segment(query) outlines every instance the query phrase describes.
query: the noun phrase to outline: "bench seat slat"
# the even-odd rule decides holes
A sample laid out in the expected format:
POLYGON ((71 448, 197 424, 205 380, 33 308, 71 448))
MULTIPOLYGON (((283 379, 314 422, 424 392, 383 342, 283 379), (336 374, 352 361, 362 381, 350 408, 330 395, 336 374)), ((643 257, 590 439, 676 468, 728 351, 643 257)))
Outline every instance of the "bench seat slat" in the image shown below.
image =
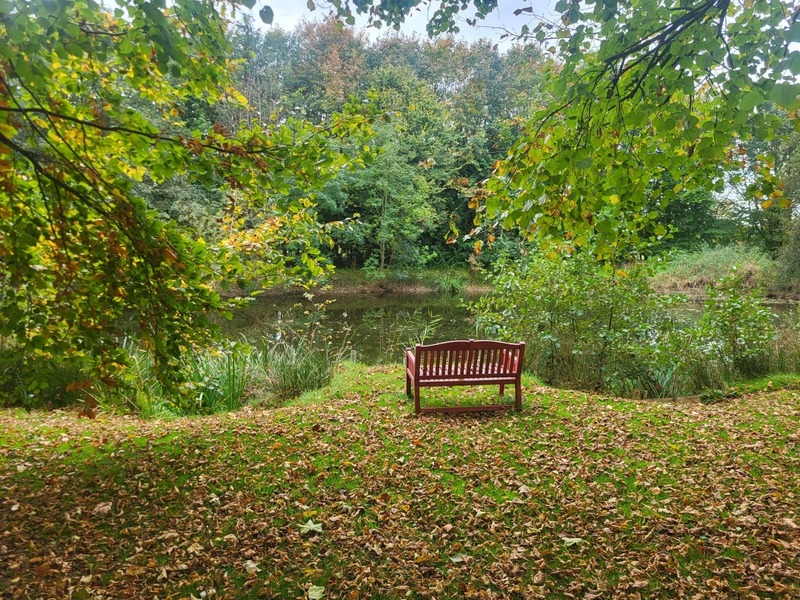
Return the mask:
POLYGON ((490 375, 483 375, 480 379, 472 378, 460 378, 456 377, 421 379, 420 380, 424 387, 437 387, 441 386, 450 387, 461 385, 488 385, 511 384, 515 384, 515 378, 506 376, 504 377, 493 377, 490 375))

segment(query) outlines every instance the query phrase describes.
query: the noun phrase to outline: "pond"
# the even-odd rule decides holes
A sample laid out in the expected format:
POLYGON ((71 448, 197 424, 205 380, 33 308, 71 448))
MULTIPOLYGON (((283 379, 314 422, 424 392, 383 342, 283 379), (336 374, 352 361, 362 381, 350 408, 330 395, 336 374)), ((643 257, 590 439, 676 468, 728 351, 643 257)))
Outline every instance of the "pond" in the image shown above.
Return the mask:
MULTIPOLYGON (((324 344, 344 358, 371 364, 401 362, 404 348, 418 343, 433 343, 444 340, 478 338, 474 321, 466 306, 470 299, 476 300, 478 296, 467 298, 430 293, 401 294, 389 293, 381 295, 366 294, 344 294, 311 301, 296 296, 286 297, 259 297, 247 306, 234 312, 233 320, 221 323, 224 334, 231 339, 243 337, 253 344, 264 340, 268 346, 280 341, 292 344, 301 339, 311 340, 315 345, 324 344)), ((770 308, 777 314, 779 325, 796 318, 797 305, 793 304, 769 304, 770 308)), ((702 313, 702 301, 693 300, 678 309, 679 313, 691 321, 702 313)))
POLYGON ((323 300, 316 298, 312 301, 296 297, 259 297, 247 306, 234 312, 233 320, 222 323, 223 331, 228 338, 243 337, 254 343, 263 339, 269 344, 281 341, 291 343, 303 338, 312 339, 315 344, 326 344, 335 352, 341 352, 344 358, 371 364, 402 361, 403 348, 419 343, 431 343, 453 339, 467 339, 476 336, 473 321, 463 298, 434 294, 369 294, 341 295, 323 300))

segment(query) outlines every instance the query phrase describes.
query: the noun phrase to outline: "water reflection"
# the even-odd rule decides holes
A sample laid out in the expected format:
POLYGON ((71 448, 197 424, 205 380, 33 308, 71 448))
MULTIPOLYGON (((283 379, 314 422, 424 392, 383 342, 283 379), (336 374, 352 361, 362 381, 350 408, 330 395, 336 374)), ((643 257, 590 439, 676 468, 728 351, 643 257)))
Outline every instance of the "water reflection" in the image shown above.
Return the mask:
POLYGON ((401 362, 403 348, 418 342, 431 343, 452 339, 475 337, 474 326, 469 312, 461 299, 444 297, 437 294, 389 294, 381 296, 366 295, 340 296, 326 300, 309 301, 296 298, 258 298, 247 307, 236 311, 232 320, 222 323, 223 333, 232 338, 243 336, 252 343, 264 339, 268 344, 280 341, 291 342, 301 338, 307 339, 318 345, 323 344, 335 351, 342 351, 346 358, 368 363, 401 362))

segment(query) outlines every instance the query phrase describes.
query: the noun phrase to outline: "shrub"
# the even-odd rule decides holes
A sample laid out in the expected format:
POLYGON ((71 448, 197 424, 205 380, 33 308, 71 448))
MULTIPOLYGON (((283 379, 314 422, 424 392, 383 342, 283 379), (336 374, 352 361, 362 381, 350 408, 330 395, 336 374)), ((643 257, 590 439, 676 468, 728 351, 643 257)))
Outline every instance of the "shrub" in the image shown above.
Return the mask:
POLYGON ((20 350, 12 343, 8 343, 0 351, 0 406, 22 406, 29 409, 40 408, 55 408, 67 406, 75 403, 82 397, 87 381, 86 371, 90 371, 90 365, 79 357, 69 360, 57 360, 53 357, 43 353, 36 361, 22 360, 20 350))
POLYGON ((704 306, 704 311, 697 325, 698 336, 707 339, 707 345, 704 349, 708 356, 705 360, 719 360, 731 377, 742 376, 748 377, 765 374, 769 371, 770 354, 775 336, 774 315, 770 309, 763 305, 763 294, 758 290, 746 290, 744 285, 745 275, 741 273, 735 273, 719 280, 716 285, 707 287, 707 300, 704 306))
POLYGON ((478 327, 486 335, 514 341, 527 341, 527 366, 548 384, 609 392, 632 397, 674 396, 723 387, 739 379, 779 371, 796 371, 800 365, 800 327, 790 327, 777 337, 772 312, 764 306, 762 292, 747 288, 746 275, 738 271, 709 287, 702 315, 694 322, 677 308, 687 300, 681 296, 654 293, 648 282, 648 271, 640 266, 629 266, 623 270, 597 263, 588 251, 573 257, 549 259, 536 255, 520 263, 501 263, 492 277, 495 291, 472 305, 478 327))
POLYGON ((494 288, 492 293, 472 305, 479 330, 489 337, 528 342, 526 353, 529 369, 549 383, 589 389, 631 392, 635 388, 663 387, 664 369, 652 370, 654 353, 650 344, 660 320, 670 321, 660 303, 661 299, 649 289, 645 273, 640 266, 623 269, 598 263, 589 252, 581 252, 574 256, 551 259, 536 255, 517 263, 502 261, 491 278, 494 288))

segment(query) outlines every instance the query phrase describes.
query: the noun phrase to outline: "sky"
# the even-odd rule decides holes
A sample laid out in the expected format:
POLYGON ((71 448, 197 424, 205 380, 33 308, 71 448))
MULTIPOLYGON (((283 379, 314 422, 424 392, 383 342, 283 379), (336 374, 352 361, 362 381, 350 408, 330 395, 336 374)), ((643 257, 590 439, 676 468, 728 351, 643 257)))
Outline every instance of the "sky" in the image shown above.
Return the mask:
MULTIPOLYGON (((521 8, 532 7, 535 15, 552 15, 552 9, 556 0, 499 0, 497 9, 476 27, 472 27, 464 22, 460 23, 460 33, 456 36, 469 42, 482 38, 487 38, 502 44, 501 36, 506 30, 517 31, 532 19, 529 15, 515 16, 514 11, 521 8)), ((283 30, 291 31, 303 18, 310 21, 323 19, 328 12, 320 8, 312 12, 307 9, 305 0, 264 0, 274 11, 273 26, 280 26, 283 30)), ((410 35, 415 33, 421 36, 427 36, 425 27, 429 10, 432 15, 433 9, 423 6, 408 20, 402 25, 401 32, 410 35)), ((387 31, 394 31, 385 27, 379 31, 371 28, 365 30, 372 40, 387 31)), ((366 17, 357 17, 356 27, 363 28, 367 23, 366 17)), ((474 8, 463 12, 462 19, 474 17, 474 8)), ((439 3, 434 1, 435 6, 439 3)), ((534 23, 539 21, 535 18, 534 23)))

